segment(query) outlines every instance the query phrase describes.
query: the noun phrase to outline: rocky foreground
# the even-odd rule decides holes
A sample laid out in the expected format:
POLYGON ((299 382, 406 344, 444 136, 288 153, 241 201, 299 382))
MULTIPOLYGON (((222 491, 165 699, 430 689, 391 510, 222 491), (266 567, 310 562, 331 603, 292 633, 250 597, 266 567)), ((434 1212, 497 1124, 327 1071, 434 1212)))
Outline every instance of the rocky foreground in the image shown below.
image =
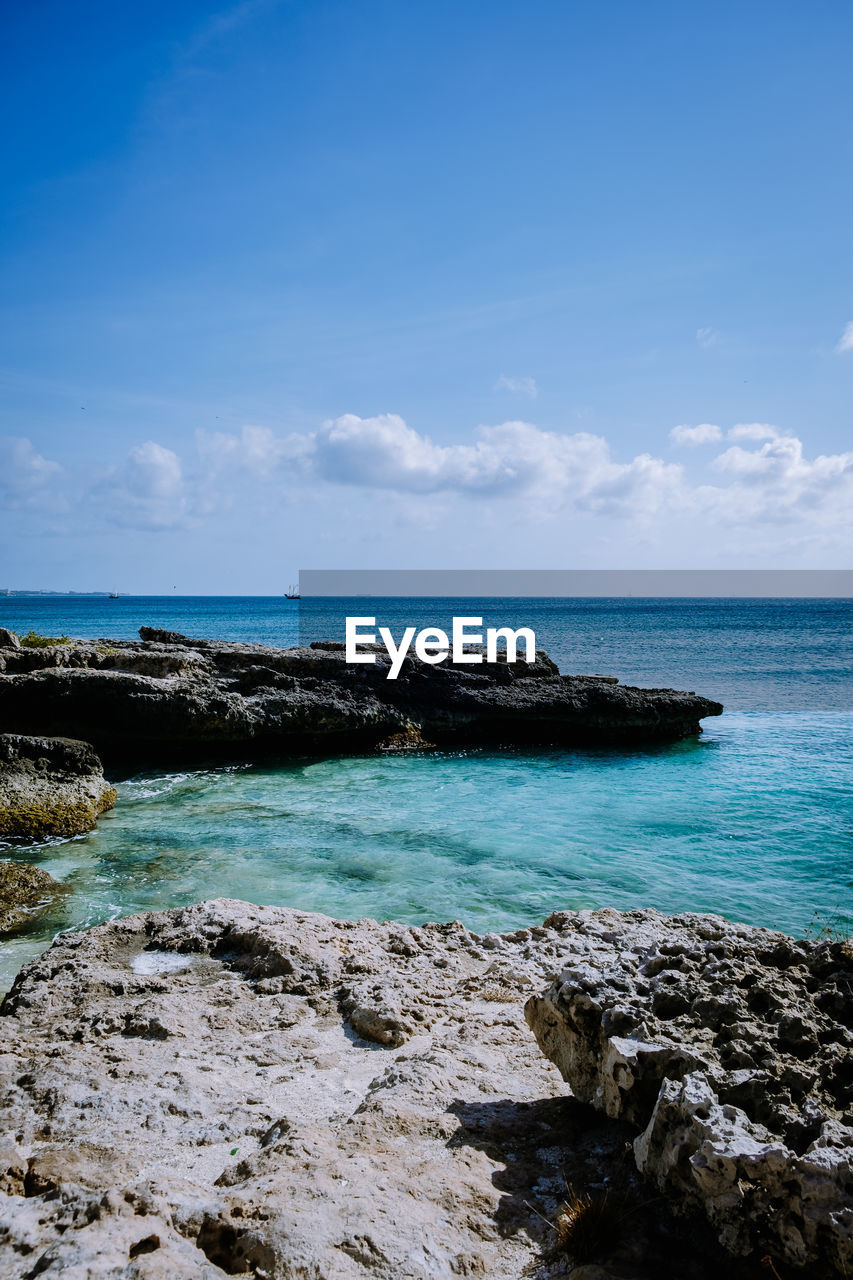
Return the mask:
POLYGON ((477 937, 458 924, 423 926, 336 921, 295 911, 222 900, 133 918, 62 938, 21 974, 0 1009, 0 1275, 14 1277, 192 1279, 239 1275, 292 1280, 438 1280, 455 1276, 509 1278, 567 1275, 582 1280, 853 1275, 851 1152, 851 962, 837 943, 805 944, 708 916, 663 917, 652 911, 557 913, 538 928, 477 937), (598 1229, 571 1230, 567 1184, 605 1210, 598 1229), (736 1257, 725 1259, 712 1235, 720 1235, 736 1257))
POLYGON ((342 645, 330 643, 286 650, 253 644, 204 641, 142 627, 140 641, 71 641, 38 647, 0 644, 0 729, 7 732, 78 737, 93 745, 106 762, 128 757, 140 762, 268 752, 342 751, 408 743, 539 743, 638 742, 685 737, 699 732, 701 718, 722 714, 721 704, 692 693, 624 687, 611 677, 563 675, 542 650, 532 664, 499 662, 472 667, 427 664, 408 656, 396 681, 387 679, 390 658, 378 650, 376 664, 347 665, 342 645))

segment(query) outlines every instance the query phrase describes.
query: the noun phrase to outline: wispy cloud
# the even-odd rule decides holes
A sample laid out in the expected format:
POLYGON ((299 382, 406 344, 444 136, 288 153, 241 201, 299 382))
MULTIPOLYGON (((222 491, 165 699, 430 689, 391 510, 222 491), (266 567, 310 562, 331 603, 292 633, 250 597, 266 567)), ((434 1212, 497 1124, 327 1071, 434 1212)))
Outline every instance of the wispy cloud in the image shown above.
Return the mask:
POLYGON ((671 441, 677 445, 696 446, 721 440, 723 435, 721 428, 714 424, 705 423, 694 426, 680 425, 673 427, 669 434, 671 441))
POLYGON ((493 388, 497 391, 504 390, 516 394, 524 395, 535 399, 538 395, 538 387, 534 378, 530 377, 513 377, 502 374, 498 379, 493 388))
POLYGON ((185 479, 183 464, 174 451, 154 441, 148 441, 130 450, 124 462, 109 469, 91 488, 90 496, 108 520, 120 526, 154 531, 175 529, 187 525, 192 513, 191 494, 185 479))
POLYGON ((714 346, 718 341, 719 335, 712 327, 701 327, 696 332, 696 341, 700 347, 707 348, 714 346))
POLYGON ((853 351, 853 321, 849 321, 846 325, 838 342, 835 349, 837 353, 841 354, 853 351))
POLYGON ((753 441, 760 441, 777 438, 780 434, 778 430, 770 424, 762 423, 741 423, 733 426, 727 433, 728 439, 738 441, 748 440, 753 441))
POLYGON ((0 506, 10 509, 32 508, 41 509, 49 507, 57 502, 54 484, 61 477, 62 471, 60 464, 41 456, 28 437, 5 436, 0 438, 0 506))

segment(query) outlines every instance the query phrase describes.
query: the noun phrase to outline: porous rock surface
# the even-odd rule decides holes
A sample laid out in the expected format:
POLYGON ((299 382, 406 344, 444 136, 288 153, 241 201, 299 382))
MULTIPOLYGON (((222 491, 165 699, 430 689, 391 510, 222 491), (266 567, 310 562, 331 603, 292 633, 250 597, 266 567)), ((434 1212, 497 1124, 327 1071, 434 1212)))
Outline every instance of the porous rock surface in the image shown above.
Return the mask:
MULTIPOLYGON (((34 1277, 211 1280, 229 1274, 292 1280, 446 1280, 459 1276, 509 1280, 568 1274, 570 1262, 546 1256, 551 1233, 539 1213, 552 1219, 570 1181, 586 1190, 624 1173, 626 1194, 641 1181, 625 1153, 628 1130, 565 1096, 565 1086, 524 1025, 523 999, 556 972, 579 926, 575 917, 510 935, 477 937, 458 924, 423 926, 337 921, 296 911, 221 900, 129 918, 60 939, 20 975, 0 1010, 0 1272, 9 1280, 34 1277)), ((606 1257, 576 1274, 623 1280, 702 1280, 719 1274, 720 1261, 658 1206, 651 1213, 641 1195, 622 1243, 604 1240, 606 1257)))
MULTIPOLYGON (((848 942, 797 942, 780 934, 701 915, 659 916, 651 912, 599 913, 576 927, 568 961, 544 994, 530 997, 525 1014, 542 1050, 558 1067, 576 1097, 642 1130, 633 1143, 637 1167, 678 1204, 704 1212, 726 1248, 739 1255, 769 1256, 782 1266, 805 1267, 815 1276, 853 1275, 853 953, 848 942)), ((557 915, 546 924, 561 925, 557 915)))
POLYGON ((101 813, 113 807, 117 791, 104 779, 101 761, 87 743, 62 737, 37 737, 14 733, 1 733, 0 738, 0 838, 34 841, 54 836, 71 836, 91 830, 101 813))
POLYGON ((248 643, 204 641, 143 627, 140 641, 79 641, 42 648, 6 649, 0 656, 0 726, 11 731, 77 735, 93 743, 104 758, 197 758, 217 752, 243 756, 250 751, 333 751, 376 746, 415 729, 426 742, 522 743, 631 742, 682 737, 699 732, 701 718, 722 713, 721 704, 692 693, 624 687, 612 678, 563 675, 542 650, 533 663, 500 661, 476 666, 432 665, 408 656, 396 681, 387 679, 390 660, 382 648, 375 664, 346 664, 342 645, 330 643, 286 650, 248 643))
POLYGON ((68 886, 57 881, 48 873, 39 867, 23 863, 1 861, 0 866, 0 935, 9 934, 19 929, 51 905, 58 895, 69 892, 68 886))

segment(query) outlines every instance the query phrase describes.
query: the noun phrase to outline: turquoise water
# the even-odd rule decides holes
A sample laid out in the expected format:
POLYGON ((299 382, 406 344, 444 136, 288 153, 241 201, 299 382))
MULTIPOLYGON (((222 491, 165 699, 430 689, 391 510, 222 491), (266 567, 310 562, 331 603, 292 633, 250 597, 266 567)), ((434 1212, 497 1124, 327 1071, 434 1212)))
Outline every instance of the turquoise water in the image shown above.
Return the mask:
POLYGON ((117 809, 87 836, 61 844, 15 851, 73 885, 74 893, 33 934, 8 941, 0 951, 0 988, 58 929, 88 925, 116 915, 222 895, 316 910, 343 917, 375 916, 412 922, 458 918, 479 932, 536 923, 556 908, 653 905, 664 911, 703 910, 800 934, 814 924, 853 925, 849 912, 853 879, 853 713, 739 713, 711 722, 702 738, 641 752, 472 751, 290 762, 286 764, 140 776, 120 783, 117 809))
MULTIPOLYGON (((0 988, 61 929, 81 927, 132 911, 173 906, 221 895, 312 909, 343 917, 373 916, 413 922, 458 918, 479 932, 534 923, 555 909, 603 906, 710 911, 796 933, 820 927, 853 928, 853 683, 850 678, 853 605, 848 601, 477 601, 503 623, 533 618, 539 638, 567 670, 603 670, 640 684, 674 684, 724 698, 728 710, 695 740, 636 751, 460 751, 289 762, 145 775, 119 781, 119 805, 85 838, 0 853, 38 863, 74 890, 26 934, 0 944, 0 988)), ((0 599, 0 624, 55 634, 128 636, 148 621, 193 634, 295 643, 300 613, 287 601, 22 599, 0 599)), ((435 602, 371 602, 369 611, 390 620, 405 609, 412 622, 442 621, 435 602)), ((330 633, 335 620, 327 601, 310 623, 330 633)))

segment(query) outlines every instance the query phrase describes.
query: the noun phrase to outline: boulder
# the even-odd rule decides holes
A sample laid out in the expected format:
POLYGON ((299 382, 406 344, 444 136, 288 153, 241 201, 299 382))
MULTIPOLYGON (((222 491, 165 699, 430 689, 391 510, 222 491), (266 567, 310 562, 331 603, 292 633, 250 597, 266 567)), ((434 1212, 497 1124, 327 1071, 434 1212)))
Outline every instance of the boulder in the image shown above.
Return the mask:
POLYGON ((0 735, 0 838, 35 841, 55 836, 70 836, 86 832, 94 826, 99 815, 114 806, 117 791, 104 779, 101 761, 87 743, 65 738, 48 738, 6 733, 0 735))
POLYGON ((0 865, 0 935, 9 934, 26 925, 28 921, 48 908, 58 896, 69 891, 68 886, 57 881, 43 869, 33 865, 3 861, 0 865))
POLYGON ((679 738, 700 732, 700 719, 722 713, 721 704, 693 693, 621 686, 613 677, 564 676, 542 650, 533 663, 501 661, 474 666, 432 665, 408 656, 397 679, 388 680, 390 660, 383 649, 375 664, 347 664, 341 646, 326 644, 286 650, 251 644, 192 640, 172 632, 141 627, 142 641, 80 641, 46 649, 9 650, 0 679, 0 722, 11 731, 85 737, 105 759, 190 763, 215 755, 240 758, 259 753, 348 752, 415 740, 436 744, 511 744, 640 743, 679 738))
POLYGON ((12 631, 4 627, 0 627, 0 648, 20 649, 20 642, 16 634, 12 631))
POLYGON ((574 920, 573 942, 558 975, 544 993, 528 1000, 525 1015, 543 1052, 555 1063, 576 1097, 640 1131, 633 1144, 637 1168, 678 1206, 704 1214, 726 1249, 739 1256, 769 1256, 784 1267, 808 1268, 815 1276, 853 1274, 853 952, 843 941, 794 941, 780 934, 701 915, 664 916, 651 911, 601 912, 552 917, 546 924, 558 928, 574 920))
POLYGON ((409 927, 391 923, 339 921, 298 911, 220 900, 108 923, 83 934, 64 934, 20 975, 0 1012, 0 1271, 4 1278, 97 1276, 205 1280, 234 1274, 280 1280, 431 1280, 455 1277, 540 1280, 568 1273, 550 1228, 570 1183, 585 1189, 619 1185, 619 1209, 628 1229, 601 1239, 591 1263, 632 1280, 710 1280, 721 1272, 721 1254, 692 1223, 686 1228, 655 1204, 624 1156, 628 1130, 566 1097, 559 1073, 539 1052, 522 1016, 525 995, 543 987, 570 945, 566 930, 550 928, 481 937, 456 924, 409 927))

